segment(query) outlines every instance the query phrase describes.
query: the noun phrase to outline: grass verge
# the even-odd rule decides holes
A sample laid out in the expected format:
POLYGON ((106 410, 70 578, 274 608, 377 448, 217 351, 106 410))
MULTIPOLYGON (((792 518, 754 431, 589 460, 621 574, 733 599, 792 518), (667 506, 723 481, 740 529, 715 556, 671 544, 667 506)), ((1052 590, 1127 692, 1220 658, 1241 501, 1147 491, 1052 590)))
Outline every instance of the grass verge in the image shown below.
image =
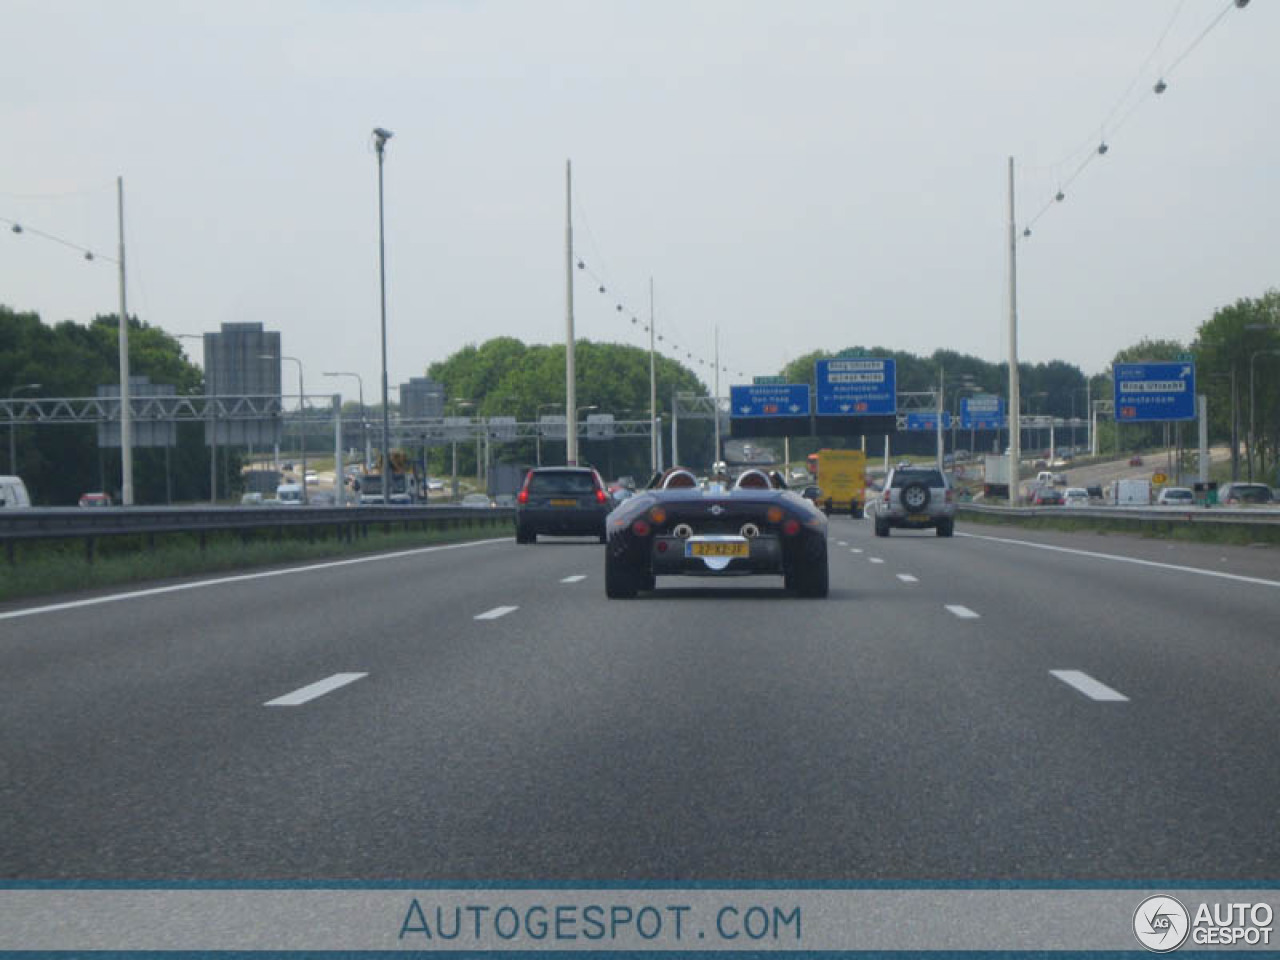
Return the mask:
POLYGON ((1137 536, 1149 539, 1159 539, 1244 546, 1280 547, 1280 525, 1257 525, 1222 522, 1193 522, 1151 519, 1110 519, 1086 517, 1057 516, 1016 517, 963 511, 959 517, 963 522, 1067 532, 1088 532, 1137 536))
POLYGON ((195 534, 174 534, 159 538, 151 545, 144 536, 103 539, 96 548, 94 562, 88 563, 82 541, 32 541, 15 543, 15 563, 0 562, 0 602, 135 583, 357 555, 443 543, 458 542, 511 535, 514 527, 509 519, 460 520, 453 525, 421 530, 392 529, 386 533, 377 525, 371 525, 366 536, 347 542, 330 535, 309 539, 305 530, 286 530, 279 538, 271 531, 246 538, 237 533, 209 534, 203 551, 195 534))

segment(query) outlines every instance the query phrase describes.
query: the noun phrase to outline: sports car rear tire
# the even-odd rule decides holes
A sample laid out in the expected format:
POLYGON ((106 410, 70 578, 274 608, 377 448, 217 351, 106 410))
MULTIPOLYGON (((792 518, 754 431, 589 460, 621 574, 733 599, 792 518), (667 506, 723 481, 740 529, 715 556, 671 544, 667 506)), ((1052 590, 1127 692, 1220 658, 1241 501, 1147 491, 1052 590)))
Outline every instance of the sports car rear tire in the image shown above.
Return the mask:
POLYGON ((822 598, 829 595, 829 569, 826 549, 824 545, 820 555, 805 565, 794 570, 789 579, 799 596, 809 598, 822 598))
POLYGON ((641 576, 633 569, 609 555, 606 559, 605 572, 605 581, 606 597, 613 599, 623 599, 635 597, 641 585, 641 576))

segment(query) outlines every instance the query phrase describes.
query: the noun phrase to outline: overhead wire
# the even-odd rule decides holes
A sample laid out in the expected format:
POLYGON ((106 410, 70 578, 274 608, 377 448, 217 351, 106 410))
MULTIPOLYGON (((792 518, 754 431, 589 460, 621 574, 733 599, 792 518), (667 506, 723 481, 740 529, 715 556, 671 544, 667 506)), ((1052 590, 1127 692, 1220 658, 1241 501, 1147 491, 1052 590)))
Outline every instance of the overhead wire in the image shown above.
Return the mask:
MULTIPOLYGON (((600 246, 591 228, 585 205, 575 185, 574 191, 575 209, 581 217, 587 236, 599 257, 601 272, 594 270, 584 257, 575 252, 575 267, 591 278, 599 295, 612 299, 614 303, 614 313, 629 317, 631 325, 645 334, 649 334, 649 322, 640 319, 641 314, 632 308, 626 297, 619 295, 608 278, 608 272, 600 246)), ((674 339, 668 339, 664 333, 659 333, 655 322, 654 336, 655 344, 662 343, 666 348, 665 353, 675 353, 677 362, 681 362, 681 357, 708 369, 714 374, 716 366, 715 361, 706 359, 691 347, 677 343, 674 339)), ((734 373, 745 378, 746 374, 741 371, 732 371, 729 366, 722 363, 719 371, 723 373, 734 373)))
MULTIPOLYGON (((1143 94, 1127 108, 1118 121, 1111 123, 1163 46, 1179 17, 1185 0, 1180 0, 1153 48, 1141 65, 1134 79, 1115 103, 1100 128, 1100 137, 1068 177, 1059 179, 1056 193, 1039 207, 1034 216, 1023 223, 1022 239, 1029 238, 1040 219, 1057 204, 1065 200, 1067 190, 1096 159, 1107 154, 1110 149, 1108 134, 1117 135, 1128 123, 1138 109, 1152 97, 1161 95, 1168 87, 1167 78, 1173 75, 1177 68, 1221 23, 1232 8, 1243 9, 1250 0, 1229 0, 1187 47, 1170 62, 1169 66, 1161 71, 1155 84, 1147 87, 1143 94)), ((1068 154, 1058 166, 1080 155, 1080 147, 1068 154)))

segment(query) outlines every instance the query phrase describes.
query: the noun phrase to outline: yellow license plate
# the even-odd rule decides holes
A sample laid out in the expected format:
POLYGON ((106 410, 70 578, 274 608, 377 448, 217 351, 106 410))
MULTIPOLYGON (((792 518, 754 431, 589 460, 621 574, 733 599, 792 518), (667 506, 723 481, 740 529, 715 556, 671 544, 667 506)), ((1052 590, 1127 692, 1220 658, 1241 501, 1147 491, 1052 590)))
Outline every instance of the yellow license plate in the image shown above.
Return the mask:
POLYGON ((749 544, 745 541, 722 541, 692 542, 687 545, 687 556, 698 557, 749 557, 749 544))
POLYGON ((550 502, 553 507, 574 507, 578 505, 576 499, 552 499, 550 502))

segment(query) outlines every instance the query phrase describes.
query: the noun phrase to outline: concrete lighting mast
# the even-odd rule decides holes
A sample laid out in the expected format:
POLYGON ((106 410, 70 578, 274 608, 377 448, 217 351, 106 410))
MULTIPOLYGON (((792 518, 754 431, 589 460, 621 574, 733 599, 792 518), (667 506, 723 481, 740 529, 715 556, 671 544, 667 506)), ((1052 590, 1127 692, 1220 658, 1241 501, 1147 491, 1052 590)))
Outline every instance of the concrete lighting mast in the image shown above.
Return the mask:
POLYGON ((566 217, 565 230, 566 244, 565 248, 566 264, 566 396, 565 411, 567 431, 566 466, 576 466, 578 462, 578 453, 575 357, 573 265, 573 243, 571 213, 571 161, 566 160, 566 217))
POLYGON ((384 506, 389 504, 389 476, 391 468, 389 418, 389 397, 387 361, 386 297, 383 182, 383 161, 386 141, 393 136, 392 132, 379 127, 373 131, 377 156, 378 176, 379 252, 381 336, 382 430, 383 465, 382 470, 382 489, 384 506))

